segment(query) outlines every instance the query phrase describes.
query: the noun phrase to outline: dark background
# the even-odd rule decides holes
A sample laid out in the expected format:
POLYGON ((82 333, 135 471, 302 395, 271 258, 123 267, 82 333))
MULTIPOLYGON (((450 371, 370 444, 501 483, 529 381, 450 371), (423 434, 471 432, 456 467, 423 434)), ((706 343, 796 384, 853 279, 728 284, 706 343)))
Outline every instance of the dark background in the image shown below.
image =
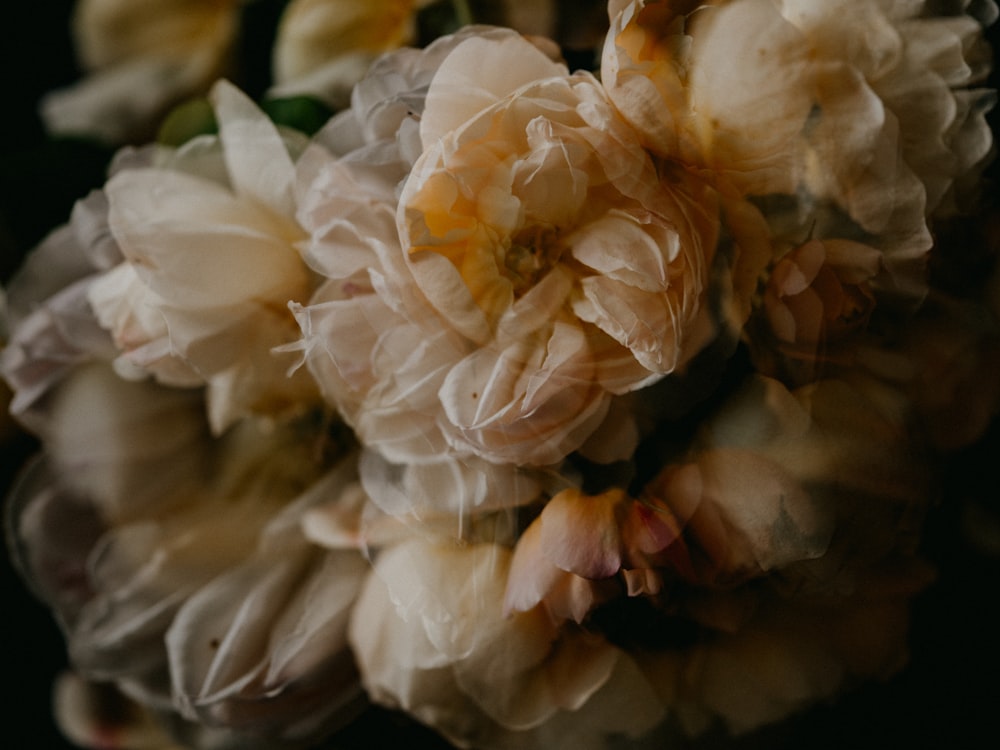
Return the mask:
MULTIPOLYGON (((885 684, 869 685, 842 697, 835 705, 818 707, 777 726, 734 741, 731 746, 745 750, 752 748, 977 748, 991 745, 999 735, 995 715, 1000 709, 1000 620, 994 611, 1000 593, 1000 476, 1000 423, 996 420, 984 440, 954 458, 946 474, 947 500, 931 511, 923 551, 939 570, 938 580, 915 601, 911 638, 912 659, 908 667, 885 684)), ((52 227, 66 220, 73 202, 101 183, 110 149, 82 142, 51 142, 44 137, 35 109, 39 95, 77 78, 68 29, 69 0, 37 0, 5 6, 0 46, 0 278, 6 280, 27 251, 52 227), (32 17, 14 20, 12 6, 28 6, 32 17)), ((2 554, 2 672, 6 687, 2 708, 6 747, 69 749, 52 724, 49 695, 54 675, 66 666, 62 638, 47 611, 25 588, 2 554)), ((398 741, 411 747, 432 744, 431 736, 398 717, 375 710, 341 738, 343 747, 370 747, 398 741)), ((246 20, 250 32, 244 46, 258 67, 245 70, 249 90, 260 92, 266 83, 266 31, 282 3, 263 0, 246 20)), ((19 465, 35 449, 29 437, 0 428, 0 490, 9 484, 19 465)), ((997 206, 996 166, 987 202, 997 206)), ((995 42, 1000 36, 995 26, 990 35, 995 42)), ((995 133, 999 113, 991 114, 995 133)))

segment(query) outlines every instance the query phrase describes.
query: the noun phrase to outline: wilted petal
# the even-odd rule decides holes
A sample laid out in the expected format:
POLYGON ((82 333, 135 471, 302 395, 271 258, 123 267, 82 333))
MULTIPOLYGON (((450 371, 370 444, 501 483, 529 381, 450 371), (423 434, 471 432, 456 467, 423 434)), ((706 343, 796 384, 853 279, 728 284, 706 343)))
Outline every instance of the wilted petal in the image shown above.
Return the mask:
POLYGON ((489 39, 472 37, 458 45, 439 69, 428 92, 425 113, 421 121, 421 135, 425 148, 430 147, 449 132, 459 127, 472 117, 522 86, 538 79, 566 74, 566 67, 552 61, 537 48, 515 32, 507 32, 502 37, 489 39))
POLYGON ((669 486, 678 488, 676 497, 668 488, 668 503, 697 508, 687 523, 687 533, 708 553, 721 576, 739 575, 744 571, 755 573, 777 569, 796 561, 820 556, 826 551, 832 531, 832 516, 821 503, 815 501, 787 470, 750 451, 718 450, 700 455, 697 463, 679 469, 676 478, 669 481, 669 486), (682 476, 684 472, 696 472, 700 478, 694 481, 682 476), (697 496, 681 496, 696 488, 701 491, 697 496))
POLYGON ((168 655, 181 706, 192 718, 242 731, 278 735, 288 740, 314 736, 325 729, 359 697, 345 640, 347 613, 369 564, 352 552, 313 552, 304 546, 277 556, 265 555, 233 570, 202 588, 184 604, 166 635, 168 655))
POLYGON ((617 573, 621 565, 622 542, 619 533, 616 510, 626 497, 623 491, 616 489, 602 495, 590 496, 571 490, 562 492, 547 503, 539 520, 541 527, 541 544, 545 550, 545 554, 557 567, 587 578, 605 578, 617 573))
POLYGON ((517 612, 505 619, 500 611, 510 552, 490 544, 459 548, 412 541, 383 552, 357 603, 350 633, 368 691, 380 702, 402 707, 457 742, 534 748, 551 747, 555 738, 573 737, 576 742, 601 742, 607 732, 626 731, 635 737, 658 720, 660 709, 643 678, 629 670, 629 659, 604 641, 572 631, 560 633, 542 611, 517 612), (630 713, 628 726, 621 722, 622 715, 611 707, 621 692, 610 687, 625 677, 622 688, 640 710, 630 713))

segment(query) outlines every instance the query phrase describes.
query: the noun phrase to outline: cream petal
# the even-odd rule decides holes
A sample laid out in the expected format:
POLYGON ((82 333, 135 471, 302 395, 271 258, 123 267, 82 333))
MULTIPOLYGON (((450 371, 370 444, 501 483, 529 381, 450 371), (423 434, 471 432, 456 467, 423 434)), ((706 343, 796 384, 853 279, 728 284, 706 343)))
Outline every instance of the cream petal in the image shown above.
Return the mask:
POLYGON ((608 396, 592 384, 592 365, 587 356, 586 342, 579 327, 557 323, 545 342, 546 348, 530 343, 511 346, 499 352, 481 348, 458 362, 446 376, 439 394, 446 416, 458 431, 464 446, 489 460, 501 459, 519 464, 540 465, 555 463, 580 445, 603 418, 608 407, 608 396))
POLYGON ((150 169, 122 171, 110 180, 106 188, 111 205, 109 220, 115 237, 150 288, 175 305, 225 306, 251 299, 281 298, 302 284, 304 277, 297 254, 289 252, 289 243, 297 239, 300 231, 288 220, 239 199, 222 186, 178 172, 150 169))
POLYGON ((46 407, 45 396, 73 373, 74 368, 94 357, 108 359, 115 356, 114 346, 106 332, 97 324, 87 300, 91 280, 73 283, 46 301, 25 318, 18 320, 14 333, 0 352, 0 372, 15 394, 9 406, 12 415, 39 435, 52 435, 51 414, 46 407))
POLYGON ((675 260, 679 252, 680 239, 676 232, 665 226, 642 221, 638 216, 613 208, 575 233, 568 241, 574 258, 604 276, 630 285, 645 292, 663 292, 671 285, 668 265, 675 260))
POLYGON ((392 464, 375 451, 365 451, 361 461, 362 484, 374 503, 385 512, 397 516, 413 515, 419 518, 432 513, 444 513, 451 518, 460 519, 470 514, 526 505, 538 497, 546 483, 543 475, 526 467, 492 463, 473 456, 458 458, 444 454, 435 459, 401 465, 392 464))
MULTIPOLYGON (((453 264, 446 258, 436 253, 422 253, 411 259, 411 267, 413 275, 420 287, 425 292, 439 314, 443 316, 455 330, 473 342, 484 343, 490 339, 490 324, 482 309, 477 305, 465 283, 453 264)), ((414 184, 412 179, 407 181, 407 186, 414 184)), ((401 209, 405 205, 401 197, 400 203, 401 209)))
POLYGON ((808 85, 795 61, 808 55, 807 42, 770 0, 743 0, 713 7, 695 17, 696 26, 691 32, 692 44, 689 71, 690 106, 704 123, 713 122, 713 127, 698 133, 712 162, 726 168, 737 168, 747 191, 760 194, 794 193, 802 173, 800 146, 797 137, 807 120, 813 104, 808 85), (734 59, 756 62, 733 67, 726 61, 734 59), (760 39, 768 39, 767 48, 760 46, 760 39), (725 49, 728 54, 720 55, 715 51, 725 49))
POLYGON ((53 461, 65 474, 67 485, 97 502, 108 519, 120 520, 154 509, 178 488, 202 479, 207 468, 202 442, 207 436, 199 391, 161 388, 150 382, 129 382, 121 380, 104 364, 93 364, 77 369, 55 394, 49 405, 52 433, 49 439, 48 449, 53 461), (151 474, 162 476, 163 480, 152 484, 147 480, 151 474), (158 424, 158 431, 149 431, 150 422, 158 424))
POLYGON ((295 167, 284 143, 275 126, 245 94, 224 79, 215 84, 209 96, 215 110, 232 188, 238 197, 250 199, 281 215, 292 216, 295 212, 293 191, 295 167))
POLYGON ((469 119, 521 86, 541 78, 566 74, 566 67, 552 61, 536 47, 513 31, 499 38, 486 40, 472 37, 463 41, 450 53, 436 73, 428 91, 424 115, 420 127, 421 137, 425 149, 430 147, 469 119))
POLYGON ((298 164, 301 175, 298 219, 312 234, 304 257, 315 270, 332 279, 348 278, 377 263, 377 258, 370 243, 379 242, 396 247, 398 243, 394 211, 394 190, 398 177, 394 170, 390 176, 380 169, 349 165, 342 161, 318 165, 312 164, 316 151, 305 153, 298 164), (308 176, 311 169, 316 169, 315 177, 308 176))
POLYGON ((240 730, 267 731, 278 725, 284 738, 295 739, 322 731, 335 713, 349 707, 358 695, 345 649, 346 614, 368 564, 353 553, 310 554, 305 547, 275 557, 267 556, 236 568, 201 589, 183 605, 165 637, 179 703, 191 715, 240 730))
POLYGON ((667 293, 651 294, 603 276, 586 277, 580 282, 584 298, 574 304, 574 312, 583 319, 594 324, 611 337, 630 350, 646 371, 635 387, 645 384, 648 373, 667 374, 675 369, 681 356, 685 332, 683 326, 685 311, 678 309, 679 303, 674 294, 667 293))
POLYGON ((546 557, 542 536, 542 524, 536 519, 521 534, 512 556, 504 598, 504 616, 513 611, 529 611, 545 599, 547 593, 555 586, 556 582, 565 572, 557 567, 546 557))
POLYGON ((401 707, 440 731, 456 744, 511 748, 584 747, 603 747, 607 732, 625 732, 634 737, 646 731, 662 717, 662 711, 649 686, 624 654, 603 640, 574 630, 559 632, 539 609, 503 617, 498 609, 510 553, 488 544, 464 548, 438 545, 413 540, 383 552, 358 601, 350 634, 369 693, 380 702, 401 707))
POLYGON ((624 493, 619 490, 596 496, 589 496, 573 490, 567 490, 557 495, 547 503, 540 517, 541 529, 541 543, 547 558, 560 568, 586 578, 600 579, 615 575, 622 566, 622 541, 618 534, 617 507, 625 500, 624 493))

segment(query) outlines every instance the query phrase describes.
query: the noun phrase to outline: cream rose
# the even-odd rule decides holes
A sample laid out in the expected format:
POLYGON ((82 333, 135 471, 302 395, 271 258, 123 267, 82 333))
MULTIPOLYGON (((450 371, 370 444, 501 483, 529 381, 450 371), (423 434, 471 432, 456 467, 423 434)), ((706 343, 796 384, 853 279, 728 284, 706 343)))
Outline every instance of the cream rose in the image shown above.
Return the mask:
MULTIPOLYGON (((447 445, 453 456, 535 466, 555 463, 582 446, 606 416, 612 396, 641 388, 682 366, 706 341, 713 327, 704 296, 719 233, 718 198, 712 189, 680 167, 654 165, 591 75, 571 75, 518 35, 490 30, 460 38, 435 71, 424 102, 416 99, 421 151, 398 198, 381 153, 376 170, 358 164, 362 149, 319 171, 304 196, 302 222, 312 233, 311 263, 332 278, 308 308, 298 309, 310 366, 327 395, 348 414, 361 439, 396 461, 426 460, 447 445), (351 222, 331 216, 327 203, 346 207, 351 222)), ((400 135, 414 118, 400 115, 400 135)), ((412 148, 412 140, 399 141, 392 148, 412 148)))
POLYGON ((708 324, 703 295, 719 229, 716 198, 706 186, 680 169, 660 173, 588 74, 552 75, 530 82, 479 112, 473 112, 477 88, 469 73, 473 58, 487 60, 490 69, 502 69, 505 56, 515 57, 516 40, 505 50, 471 41, 456 50, 432 81, 420 131, 426 149, 403 188, 398 218, 400 235, 416 285, 446 323, 474 347, 446 376, 439 392, 454 444, 489 459, 522 463, 549 463, 578 448, 604 417, 609 397, 650 384, 683 364, 704 343, 708 324))
POLYGON ((981 26, 966 14, 938 17, 925 12, 925 3, 855 0, 738 0, 703 3, 672 3, 638 0, 611 4, 612 26, 603 52, 602 75, 612 99, 650 147, 724 173, 751 196, 792 196, 813 222, 814 237, 853 237, 883 250, 886 275, 880 284, 908 295, 922 294, 923 259, 932 242, 924 218, 945 202, 953 183, 980 162, 990 150, 991 134, 983 118, 987 97, 969 88, 982 81, 986 68, 980 61, 981 26))
POLYGON ((368 694, 379 703, 402 708, 462 747, 496 748, 603 747, 607 734, 625 734, 634 738, 651 729, 662 717, 662 709, 630 657, 602 639, 577 630, 559 629, 540 608, 505 618, 501 610, 510 551, 494 544, 463 546, 412 539, 383 551, 353 610, 349 634, 368 694))
POLYGON ((273 414, 309 402, 314 387, 303 374, 290 378, 285 373, 292 360, 283 361, 270 350, 294 338, 296 327, 287 302, 309 298, 311 277, 295 245, 305 235, 294 219, 293 160, 280 133, 242 93, 225 82, 214 88, 214 102, 220 125, 219 142, 196 140, 170 156, 165 166, 121 170, 106 184, 110 229, 126 260, 93 283, 88 296, 102 325, 110 330, 122 352, 120 372, 150 373, 171 386, 207 384, 209 417, 216 433, 250 413, 273 414))

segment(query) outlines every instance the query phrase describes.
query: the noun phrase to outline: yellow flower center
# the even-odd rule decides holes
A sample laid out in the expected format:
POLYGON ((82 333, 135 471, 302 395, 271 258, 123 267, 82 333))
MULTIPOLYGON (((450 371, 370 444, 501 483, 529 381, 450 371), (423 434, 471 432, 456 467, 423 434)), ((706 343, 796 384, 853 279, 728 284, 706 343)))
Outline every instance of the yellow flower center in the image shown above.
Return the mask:
POLYGON ((529 289, 553 267, 559 262, 562 252, 562 246, 558 238, 558 229, 536 226, 524 230, 515 237, 510 247, 504 254, 502 273, 512 283, 515 296, 519 296, 529 289))

